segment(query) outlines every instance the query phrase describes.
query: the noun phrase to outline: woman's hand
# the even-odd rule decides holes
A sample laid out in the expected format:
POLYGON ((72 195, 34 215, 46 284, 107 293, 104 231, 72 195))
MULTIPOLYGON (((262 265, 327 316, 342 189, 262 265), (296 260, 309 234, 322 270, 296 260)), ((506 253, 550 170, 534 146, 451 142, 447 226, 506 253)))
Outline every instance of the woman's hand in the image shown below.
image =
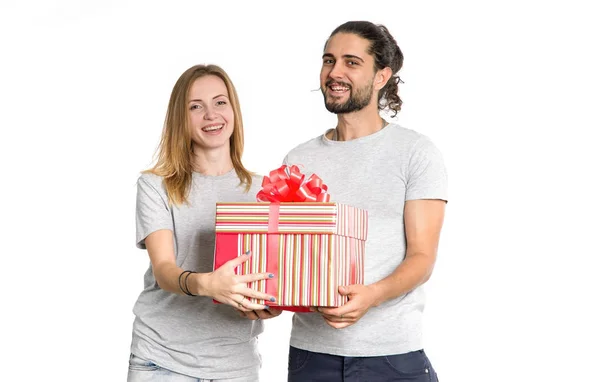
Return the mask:
POLYGON ((230 305, 243 312, 247 312, 267 309, 266 305, 251 303, 247 298, 253 298, 267 300, 275 303, 275 298, 269 295, 255 290, 248 287, 248 283, 261 280, 267 280, 274 277, 268 273, 258 273, 243 275, 235 275, 235 269, 250 258, 250 250, 245 254, 227 262, 211 273, 193 274, 194 278, 188 281, 188 286, 191 292, 195 294, 209 296, 222 303, 230 305))

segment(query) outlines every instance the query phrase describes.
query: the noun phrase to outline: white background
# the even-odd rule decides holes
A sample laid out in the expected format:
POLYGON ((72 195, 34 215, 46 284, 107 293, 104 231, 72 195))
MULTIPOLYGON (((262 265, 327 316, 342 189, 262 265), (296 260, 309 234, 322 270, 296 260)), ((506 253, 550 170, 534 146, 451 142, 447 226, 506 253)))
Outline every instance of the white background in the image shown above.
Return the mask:
MULTIPOLYGON (((261 174, 277 167, 288 150, 334 126, 335 118, 324 109, 318 86, 321 52, 327 36, 338 25, 349 20, 364 19, 389 26, 405 55, 401 95, 405 103, 396 122, 430 136, 444 154, 450 177, 450 198, 434 277, 427 284, 425 347, 443 382, 498 381, 600 381, 596 367, 600 340, 598 304, 600 253, 597 243, 599 211, 598 150, 600 72, 598 14, 588 1, 472 1, 322 1, 318 2, 142 1, 2 1, 0 8, 0 137, 2 224, 0 283, 2 288, 2 381, 125 381, 133 317, 131 310, 141 288, 148 255, 134 247, 135 182, 140 171, 151 166, 171 89, 181 72, 196 63, 217 63, 227 70, 239 91, 246 130, 245 164, 261 174)), ((260 341, 263 381, 286 381, 289 313, 268 322, 260 341)))

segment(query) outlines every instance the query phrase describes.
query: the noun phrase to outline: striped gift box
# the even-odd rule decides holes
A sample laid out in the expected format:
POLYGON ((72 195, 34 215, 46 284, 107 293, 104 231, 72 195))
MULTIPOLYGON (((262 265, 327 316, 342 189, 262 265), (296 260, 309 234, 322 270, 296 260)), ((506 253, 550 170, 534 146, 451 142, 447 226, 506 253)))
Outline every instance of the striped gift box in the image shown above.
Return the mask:
POLYGON ((271 272, 276 278, 250 283, 249 287, 276 296, 277 303, 253 299, 256 303, 270 305, 289 310, 308 311, 296 307, 323 306, 342 306, 348 299, 337 292, 340 285, 360 284, 364 283, 364 260, 368 218, 367 211, 344 204, 316 202, 283 203, 216 203, 216 238, 214 269, 251 249, 252 257, 235 271, 238 275, 260 272, 271 272))

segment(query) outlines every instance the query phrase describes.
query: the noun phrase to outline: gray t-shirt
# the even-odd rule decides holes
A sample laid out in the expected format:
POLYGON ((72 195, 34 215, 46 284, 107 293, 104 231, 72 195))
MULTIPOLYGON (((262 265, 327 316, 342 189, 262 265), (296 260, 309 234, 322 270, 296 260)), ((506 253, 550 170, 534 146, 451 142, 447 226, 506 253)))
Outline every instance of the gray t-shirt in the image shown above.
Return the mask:
MULTIPOLYGON (((403 213, 405 201, 419 199, 438 199, 447 200, 447 175, 441 154, 426 136, 394 124, 389 125, 374 134, 348 141, 331 141, 323 135, 298 146, 291 151, 283 161, 287 164, 302 165, 301 169, 307 176, 315 172, 329 188, 332 201, 348 204, 368 210, 368 234, 366 243, 365 274, 365 284, 372 284, 390 275, 404 259, 406 251, 406 242, 403 213)), ((377 356, 406 353, 422 348, 422 316, 425 299, 423 287, 418 287, 413 291, 371 309, 355 324, 343 329, 335 329, 327 325, 319 313, 294 314, 291 341, 292 346, 310 351, 345 356, 377 356)))
MULTIPOLYGON (((263 331, 262 322, 241 318, 231 306, 213 303, 212 298, 180 295, 161 290, 155 280, 151 265, 144 276, 144 287, 133 309, 135 316, 131 352, 140 357, 147 359, 164 368, 198 378, 211 379, 222 379, 258 375, 261 359, 257 349, 257 335, 263 331)), ((216 202, 253 202, 261 184, 261 179, 255 176, 250 191, 245 193, 235 172, 231 171, 221 176, 206 176, 195 172, 187 205, 169 206, 162 178, 151 174, 144 174, 138 179, 136 241, 138 247, 145 250, 145 237, 158 230, 167 229, 174 232, 176 264, 183 269, 199 272, 212 272, 215 238, 215 220, 216 202)))

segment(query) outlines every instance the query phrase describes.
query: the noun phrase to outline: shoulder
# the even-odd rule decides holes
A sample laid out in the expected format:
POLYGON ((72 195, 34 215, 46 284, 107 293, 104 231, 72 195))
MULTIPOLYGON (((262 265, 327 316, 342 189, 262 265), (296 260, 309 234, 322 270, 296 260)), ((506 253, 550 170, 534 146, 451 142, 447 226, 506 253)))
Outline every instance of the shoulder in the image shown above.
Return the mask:
POLYGON ((413 145, 423 139, 429 139, 425 135, 415 130, 408 128, 402 126, 394 123, 392 123, 386 128, 389 129, 389 133, 394 139, 392 140, 399 140, 413 145))
POLYGON ((426 135, 415 130, 404 127, 397 124, 391 124, 387 127, 390 129, 390 136, 389 142, 402 142, 406 152, 411 153, 422 151, 437 151, 437 147, 429 136, 426 135))
POLYGON ((159 175, 154 174, 150 172, 142 172, 138 178, 138 183, 142 182, 154 185, 158 185, 162 184, 163 180, 163 177, 159 175))
POLYGON ((316 149, 324 146, 323 141, 323 134, 313 138, 298 145, 289 151, 286 157, 300 155, 300 156, 307 152, 312 152, 316 149))
POLYGON ((143 185, 143 184, 151 186, 155 188, 159 189, 163 187, 163 177, 150 172, 144 172, 139 176, 137 181, 138 185, 143 185))
POLYGON ((252 176, 252 180, 253 184, 256 183, 260 184, 261 183, 263 179, 263 175, 257 174, 258 173, 253 173, 252 176))
POLYGON ((262 175, 254 173, 252 175, 252 183, 247 193, 255 196, 262 187, 263 175, 262 175))

